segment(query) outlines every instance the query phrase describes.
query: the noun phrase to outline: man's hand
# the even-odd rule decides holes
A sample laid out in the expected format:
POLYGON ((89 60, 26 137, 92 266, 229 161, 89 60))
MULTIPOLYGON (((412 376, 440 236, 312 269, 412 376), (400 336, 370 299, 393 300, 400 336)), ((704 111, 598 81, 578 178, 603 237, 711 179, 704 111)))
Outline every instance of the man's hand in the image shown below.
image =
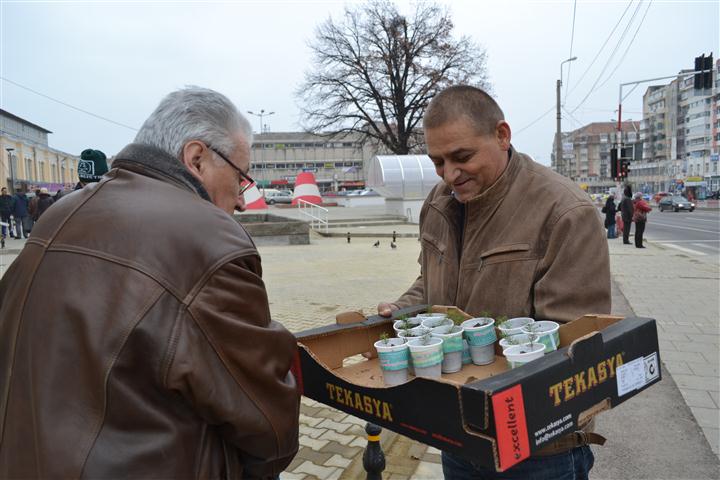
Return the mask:
POLYGON ((393 311, 395 311, 399 309, 400 308, 396 305, 391 303, 380 303, 377 308, 378 310, 378 314, 385 317, 390 317, 393 311))

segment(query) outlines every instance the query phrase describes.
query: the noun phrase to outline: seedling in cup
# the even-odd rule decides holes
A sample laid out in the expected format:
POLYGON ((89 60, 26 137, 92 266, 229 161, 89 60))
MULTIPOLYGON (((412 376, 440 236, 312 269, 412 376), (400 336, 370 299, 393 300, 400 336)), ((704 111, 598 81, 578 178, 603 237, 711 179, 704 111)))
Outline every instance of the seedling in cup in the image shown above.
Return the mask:
POLYGON ((516 368, 536 359, 541 358, 545 353, 545 345, 537 341, 538 337, 535 326, 531 324, 524 326, 525 333, 530 342, 522 344, 507 347, 503 352, 511 369, 516 368))
POLYGON ((374 345, 378 353, 379 361, 385 384, 389 386, 396 385, 406 382, 408 377, 408 370, 409 354, 408 347, 404 338, 390 338, 387 333, 382 333, 379 339, 374 345))

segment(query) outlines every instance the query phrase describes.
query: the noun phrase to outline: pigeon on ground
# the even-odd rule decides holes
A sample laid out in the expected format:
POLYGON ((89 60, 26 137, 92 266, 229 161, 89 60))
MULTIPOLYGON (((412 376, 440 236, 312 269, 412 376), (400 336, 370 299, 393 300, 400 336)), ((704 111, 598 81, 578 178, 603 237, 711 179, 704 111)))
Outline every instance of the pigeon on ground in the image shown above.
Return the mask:
POLYGON ((391 242, 390 245, 392 249, 398 248, 397 247, 397 245, 393 242, 391 242))
POLYGON ((378 241, 376 241, 373 245, 373 247, 379 247, 380 243, 379 239, 378 241))

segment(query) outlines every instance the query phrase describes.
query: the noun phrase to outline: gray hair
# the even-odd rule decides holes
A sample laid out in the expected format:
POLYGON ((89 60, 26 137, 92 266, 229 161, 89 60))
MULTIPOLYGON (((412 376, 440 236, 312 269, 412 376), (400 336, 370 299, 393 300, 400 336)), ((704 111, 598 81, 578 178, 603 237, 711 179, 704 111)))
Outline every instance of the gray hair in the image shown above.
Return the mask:
POLYGON ((193 140, 201 140, 229 157, 237 147, 234 138, 239 131, 243 134, 249 145, 252 145, 252 128, 248 121, 228 98, 217 92, 204 88, 191 86, 168 94, 146 120, 136 135, 134 142, 156 147, 177 158, 181 157, 182 150, 186 143, 193 140))

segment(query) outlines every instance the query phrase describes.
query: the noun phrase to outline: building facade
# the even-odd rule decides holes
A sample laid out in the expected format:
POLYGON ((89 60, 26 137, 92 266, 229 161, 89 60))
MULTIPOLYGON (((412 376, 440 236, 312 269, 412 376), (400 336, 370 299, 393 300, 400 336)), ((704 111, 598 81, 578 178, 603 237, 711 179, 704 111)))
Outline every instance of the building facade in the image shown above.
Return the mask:
POLYGON ((720 82, 718 78, 719 61, 714 66, 712 90, 695 90, 693 75, 684 75, 692 70, 682 70, 678 77, 666 85, 652 86, 647 89, 643 98, 643 119, 641 129, 641 138, 643 145, 643 155, 641 161, 632 164, 628 180, 637 190, 648 192, 687 190, 693 197, 701 199, 710 192, 720 190, 720 176, 718 154, 720 108, 718 101, 720 82))
POLYGON ((367 166, 370 159, 379 151, 367 142, 362 142, 359 135, 348 135, 331 138, 325 136, 300 132, 266 132, 254 136, 251 157, 252 166, 251 175, 260 187, 293 188, 298 172, 312 172, 315 176, 321 193, 364 188, 367 176, 367 166))
POLYGON ((74 184, 78 179, 76 174, 79 157, 51 148, 48 143, 48 135, 52 132, 4 110, 0 110, 0 153, 2 159, 0 163, 0 177, 4 179, 3 185, 13 192, 17 187, 24 191, 45 187, 51 192, 74 184))
MULTIPOLYGON (((594 122, 570 132, 563 132, 562 145, 563 158, 561 163, 555 162, 555 170, 573 180, 589 193, 603 193, 616 186, 616 182, 611 178, 610 151, 615 141, 617 122, 594 122)), ((626 146, 631 146, 631 155, 639 155, 642 147, 638 146, 640 122, 627 121, 622 123, 623 139, 626 146)))

